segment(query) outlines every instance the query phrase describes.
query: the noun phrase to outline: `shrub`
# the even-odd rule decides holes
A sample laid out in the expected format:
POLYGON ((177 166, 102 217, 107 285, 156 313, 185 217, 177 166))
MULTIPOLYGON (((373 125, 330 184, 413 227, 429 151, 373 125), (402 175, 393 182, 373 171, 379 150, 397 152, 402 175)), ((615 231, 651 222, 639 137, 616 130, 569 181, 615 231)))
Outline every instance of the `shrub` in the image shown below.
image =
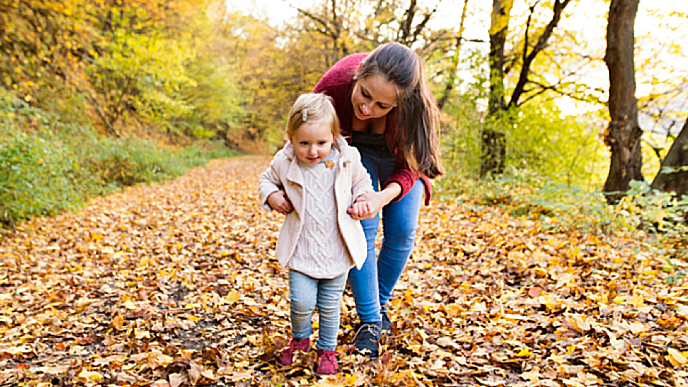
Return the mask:
POLYGON ((83 205, 90 197, 105 194, 121 187, 142 183, 163 181, 186 173, 190 168, 206 164, 210 159, 237 155, 218 142, 203 141, 185 148, 173 149, 134 139, 116 139, 98 136, 89 125, 68 123, 57 115, 33 107, 3 90, 0 94, 0 186, 0 225, 13 225, 17 222, 39 216, 51 215, 83 205))

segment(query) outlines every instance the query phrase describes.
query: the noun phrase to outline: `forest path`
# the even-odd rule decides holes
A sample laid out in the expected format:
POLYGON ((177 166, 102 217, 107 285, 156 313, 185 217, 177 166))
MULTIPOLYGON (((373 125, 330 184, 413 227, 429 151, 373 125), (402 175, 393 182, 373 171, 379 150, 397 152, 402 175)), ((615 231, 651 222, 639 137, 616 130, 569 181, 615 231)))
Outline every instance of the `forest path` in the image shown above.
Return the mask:
POLYGON ((416 248, 389 304, 395 325, 393 336, 384 339, 379 362, 346 353, 356 321, 354 304, 348 290, 343 300, 339 375, 323 378, 313 375, 314 350, 299 359, 292 367, 283 368, 274 361, 274 350, 284 345, 289 329, 287 273, 278 267, 273 250, 283 217, 259 207, 256 181, 269 162, 269 157, 248 156, 215 161, 169 183, 135 187, 95 200, 80 212, 33 220, 1 235, 0 257, 0 385, 150 385, 158 387, 200 385, 348 385, 487 386, 688 385, 688 288, 684 280, 673 286, 664 284, 662 265, 636 241, 603 238, 576 232, 560 232, 532 219, 514 218, 499 208, 467 202, 435 200, 422 210, 416 248))

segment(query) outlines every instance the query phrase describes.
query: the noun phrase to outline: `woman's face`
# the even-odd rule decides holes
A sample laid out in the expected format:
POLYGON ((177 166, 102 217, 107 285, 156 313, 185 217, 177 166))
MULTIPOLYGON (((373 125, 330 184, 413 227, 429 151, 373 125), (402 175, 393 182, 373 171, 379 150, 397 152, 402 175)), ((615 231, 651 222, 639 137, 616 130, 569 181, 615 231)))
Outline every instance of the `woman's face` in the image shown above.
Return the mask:
POLYGON ((357 80, 353 90, 351 99, 355 116, 360 120, 364 121, 370 119, 379 118, 384 116, 397 104, 397 89, 393 84, 385 80, 381 75, 373 74, 365 78, 357 80))

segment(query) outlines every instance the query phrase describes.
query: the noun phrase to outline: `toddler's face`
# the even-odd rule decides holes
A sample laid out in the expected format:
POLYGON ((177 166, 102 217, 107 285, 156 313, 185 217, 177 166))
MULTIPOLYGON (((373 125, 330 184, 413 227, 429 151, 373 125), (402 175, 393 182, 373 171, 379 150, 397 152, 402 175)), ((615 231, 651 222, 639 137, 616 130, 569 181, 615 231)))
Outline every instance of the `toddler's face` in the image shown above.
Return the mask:
POLYGON ((315 121, 309 120, 301 125, 291 139, 290 139, 295 148, 295 153, 299 160, 309 164, 316 164, 325 159, 330 153, 332 149, 334 138, 330 126, 320 120, 315 121))

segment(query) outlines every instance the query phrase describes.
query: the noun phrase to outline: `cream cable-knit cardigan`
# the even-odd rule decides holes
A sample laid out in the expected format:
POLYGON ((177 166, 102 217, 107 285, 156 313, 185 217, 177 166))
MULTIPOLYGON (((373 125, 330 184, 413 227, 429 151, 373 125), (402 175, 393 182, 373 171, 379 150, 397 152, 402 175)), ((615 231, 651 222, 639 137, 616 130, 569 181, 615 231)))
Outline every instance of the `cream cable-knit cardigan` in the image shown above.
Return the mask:
POLYGON ((304 177, 306 190, 305 211, 303 218, 303 226, 293 254, 289 263, 290 268, 314 278, 321 279, 330 279, 335 278, 349 271, 353 265, 349 252, 345 244, 337 223, 337 210, 334 195, 334 183, 338 168, 339 152, 334 146, 330 154, 326 159, 328 161, 311 164, 298 161, 304 177))
MULTIPOLYGON (((268 210, 273 210, 267 203, 268 196, 279 189, 284 189, 295 209, 287 215, 279 235, 276 250, 276 255, 281 266, 287 266, 293 254, 303 227, 303 214, 305 214, 305 180, 298 163, 298 159, 295 154, 293 145, 289 142, 276 154, 269 167, 261 176, 259 183, 259 192, 261 204, 268 210)), ((349 146, 343 138, 337 137, 334 144, 340 152, 334 186, 335 200, 337 208, 337 222, 346 246, 355 266, 360 269, 366 259, 367 251, 367 245, 364 233, 359 221, 354 220, 346 211, 358 196, 373 191, 371 179, 362 164, 358 150, 349 146)))

